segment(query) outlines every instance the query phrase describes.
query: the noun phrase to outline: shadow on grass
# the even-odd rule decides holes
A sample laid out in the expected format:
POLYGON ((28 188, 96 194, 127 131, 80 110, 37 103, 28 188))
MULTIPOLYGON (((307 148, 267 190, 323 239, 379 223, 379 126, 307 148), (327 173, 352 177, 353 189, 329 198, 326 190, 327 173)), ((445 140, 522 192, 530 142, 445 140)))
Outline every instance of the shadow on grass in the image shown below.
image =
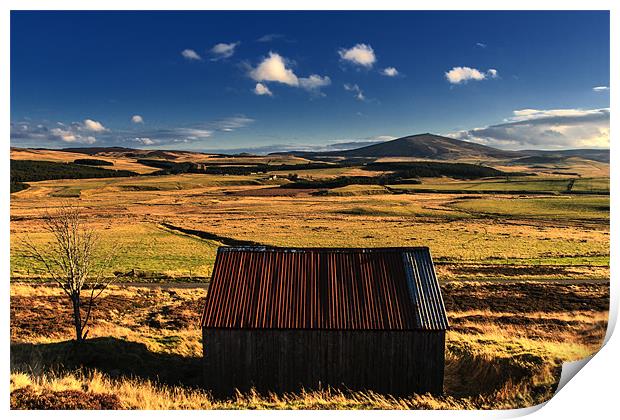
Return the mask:
MULTIPOLYGON (((34 344, 28 343, 11 343, 11 370, 24 372, 39 376, 54 373, 60 374, 77 370, 97 370, 113 378, 132 377, 143 379, 166 385, 177 385, 194 388, 203 386, 202 358, 198 357, 186 357, 175 354, 152 352, 144 344, 110 337, 90 339, 83 343, 72 341, 34 344)), ((539 404, 551 398, 557 386, 562 365, 555 364, 534 352, 524 352, 520 355, 487 357, 466 345, 448 345, 449 351, 446 362, 445 395, 452 398, 471 398, 482 407, 492 407, 499 402, 507 406, 516 407, 539 404)), ((215 395, 219 399, 225 396, 215 395)))
POLYGON ((167 385, 181 385, 194 387, 202 385, 202 370, 201 357, 185 357, 174 354, 152 352, 143 344, 110 337, 88 339, 82 343, 71 341, 35 344, 27 343, 12 343, 10 356, 11 362, 11 370, 17 370, 39 374, 58 372, 80 369, 90 370, 95 369, 114 378, 123 377, 136 377, 150 380, 167 385))

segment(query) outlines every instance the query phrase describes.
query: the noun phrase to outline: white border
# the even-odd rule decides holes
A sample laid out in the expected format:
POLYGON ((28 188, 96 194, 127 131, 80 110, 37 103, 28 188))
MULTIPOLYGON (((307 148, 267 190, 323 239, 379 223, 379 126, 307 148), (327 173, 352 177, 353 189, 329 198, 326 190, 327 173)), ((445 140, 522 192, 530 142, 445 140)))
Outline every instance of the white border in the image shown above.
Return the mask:
MULTIPOLYGON (((620 23, 617 1, 591 0, 586 2, 570 1, 530 0, 493 2, 478 0, 461 1, 455 0, 436 0, 432 2, 412 2, 397 0, 370 1, 366 0, 348 1, 321 0, 290 2, 279 0, 263 0, 259 3, 241 0, 228 0, 222 3, 208 2, 201 3, 188 0, 163 1, 109 0, 92 0, 88 2, 65 0, 50 1, 16 0, 4 0, 1 6, 0 28, 2 47, 0 51, 0 125, 7 145, 2 158, 0 187, 5 199, 0 202, 0 211, 3 217, 1 248, 3 257, 0 262, 3 279, 2 307, 3 321, 0 327, 4 338, 1 346, 3 359, 0 374, 1 382, 0 396, 4 409, 8 411, 9 403, 9 307, 10 303, 9 272, 9 161, 10 105, 9 95, 10 83, 10 10, 236 10, 425 10, 611 10, 611 36, 612 40, 611 57, 611 105, 616 102, 616 83, 620 69, 618 65, 617 40, 620 23)), ((531 413, 532 418, 544 418, 551 416, 565 419, 580 418, 611 418, 617 407, 616 382, 620 379, 618 357, 620 348, 617 338, 611 337, 605 347, 590 361, 586 367, 540 410, 529 409, 486 412, 423 412, 419 411, 389 412, 341 412, 336 415, 352 418, 356 416, 372 417, 388 415, 392 417, 416 416, 450 418, 497 417, 513 417, 531 413)), ((134 413, 122 412, 112 414, 120 417, 140 415, 160 417, 171 415, 196 418, 230 416, 274 417, 289 416, 291 412, 187 412, 134 413)), ((82 412, 9 412, 9 416, 20 417, 44 416, 52 418, 83 416, 82 412)), ((612 217, 611 239, 611 271, 613 279, 617 270, 616 223, 612 217)), ((618 292, 614 279, 611 286, 612 302, 609 325, 614 325, 617 318, 618 292)), ((618 171, 611 166, 612 216, 615 214, 616 193, 618 182, 618 171)), ((331 416, 332 412, 308 411, 294 414, 305 418, 331 416)), ((611 133, 615 133, 617 114, 611 112, 611 133)), ((618 162, 618 152, 614 145, 611 149, 612 163, 618 162)), ((87 415, 98 417, 109 416, 109 413, 91 413, 87 415)))

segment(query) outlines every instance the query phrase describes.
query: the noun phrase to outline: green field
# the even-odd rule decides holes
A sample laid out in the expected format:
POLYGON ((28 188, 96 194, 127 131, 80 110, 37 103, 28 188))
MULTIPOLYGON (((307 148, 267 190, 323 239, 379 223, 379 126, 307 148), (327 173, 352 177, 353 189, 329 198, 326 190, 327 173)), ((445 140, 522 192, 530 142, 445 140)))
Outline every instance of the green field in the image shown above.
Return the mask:
POLYGON ((506 218, 532 218, 554 220, 562 219, 575 220, 596 220, 609 221, 610 196, 572 196, 547 198, 488 198, 462 199, 455 201, 452 207, 465 211, 471 214, 495 216, 506 218))
MULTIPOLYGON (((562 362, 583 358, 597 350, 606 331, 610 267, 609 178, 592 177, 575 179, 545 175, 461 182, 447 178, 422 178, 422 184, 398 185, 349 185, 338 188, 292 188, 284 178, 261 174, 244 176, 183 174, 104 179, 38 181, 11 196, 11 403, 13 408, 29 408, 40 401, 50 401, 55 391, 105 392, 115 396, 121 408, 510 408, 538 404, 552 396, 562 362), (193 378, 200 375, 199 361, 202 354, 200 317, 218 246, 233 245, 239 241, 286 247, 380 247, 429 246, 451 325, 446 337, 445 395, 441 397, 419 396, 399 400, 375 394, 347 396, 324 392, 264 398, 253 394, 237 396, 237 400, 217 401, 194 387, 193 378), (43 230, 42 215, 68 203, 82 208, 85 222, 101 236, 100 257, 111 253, 116 257, 104 273, 123 283, 111 286, 94 309, 88 339, 92 354, 70 366, 66 345, 71 345, 71 312, 60 287, 41 283, 50 280, 42 267, 20 254, 20 241, 27 236, 42 250, 54 238, 43 230), (157 361, 152 363, 136 363, 136 359, 157 361), (58 360, 65 369, 56 371, 58 360)), ((356 167, 299 171, 298 176, 311 180, 382 175, 356 167)))
MULTIPOLYGON (((609 195, 565 194, 568 178, 524 177, 506 180, 456 181, 445 178, 423 179, 424 184, 391 186, 371 185, 352 185, 324 190, 319 195, 313 190, 277 188, 284 180, 273 180, 264 174, 243 176, 223 175, 184 174, 176 175, 102 179, 41 181, 12 196, 12 251, 11 270, 13 279, 42 275, 41 268, 23 259, 16 251, 19 240, 26 233, 42 246, 51 236, 42 233, 39 217, 47 207, 51 209, 68 201, 86 209, 88 219, 101 234, 105 247, 124 249, 108 272, 136 272, 138 278, 169 278, 209 277, 216 249, 221 243, 160 228, 162 223, 202 232, 212 236, 276 246, 329 247, 429 246, 436 261, 451 263, 471 263, 487 265, 558 265, 603 267, 589 273, 580 269, 566 278, 603 278, 608 275, 609 255, 609 195), (501 190, 502 194, 474 194, 481 189, 487 192, 501 190), (509 193, 515 189, 528 194, 509 193), (415 193, 399 194, 400 190, 415 193)), ((609 178, 582 178, 575 181, 573 191, 581 191, 608 188, 609 178)), ((330 177, 345 170, 369 173, 356 168, 330 168, 318 171, 312 177, 330 177)), ((540 278, 563 278, 550 273, 540 278)), ((519 276, 534 280, 537 275, 519 276)))
POLYGON ((521 178, 514 178, 503 180, 463 181, 442 180, 440 183, 435 180, 426 180, 422 184, 404 185, 395 185, 390 187, 396 190, 402 190, 410 192, 442 192, 465 193, 510 193, 514 194, 523 193, 531 194, 532 193, 550 194, 559 193, 567 193, 569 185, 572 179, 574 183, 571 192, 576 193, 603 194, 608 194, 610 189, 609 184, 609 178, 585 178, 579 179, 569 178, 553 178, 549 177, 541 179, 534 179, 531 177, 525 177, 521 178))
POLYGON ((388 190, 384 186, 376 185, 348 185, 348 186, 330 189, 327 193, 327 195, 336 196, 347 196, 370 195, 374 195, 387 194, 388 190))
MULTIPOLYGON (((104 272, 108 276, 113 276, 115 272, 127 273, 133 271, 137 280, 158 278, 163 276, 189 278, 210 276, 219 243, 173 232, 162 228, 150 223, 139 223, 137 224, 112 224, 98 228, 101 244, 102 254, 107 255, 112 252, 115 256, 113 265, 104 272)), ((21 239, 25 237, 25 234, 14 235, 13 242, 11 264, 11 277, 16 278, 36 277, 46 274, 43 266, 23 257, 19 252, 21 239)), ((50 233, 27 233, 28 238, 35 244, 42 248, 53 238, 50 233)))

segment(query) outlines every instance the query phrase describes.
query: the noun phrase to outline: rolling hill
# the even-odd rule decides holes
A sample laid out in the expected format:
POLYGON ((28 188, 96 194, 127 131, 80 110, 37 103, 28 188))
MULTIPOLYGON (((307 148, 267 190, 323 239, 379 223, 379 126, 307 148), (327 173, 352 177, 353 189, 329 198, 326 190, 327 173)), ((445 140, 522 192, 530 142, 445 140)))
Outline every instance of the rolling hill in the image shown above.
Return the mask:
POLYGON ((543 160, 547 159, 551 161, 552 160, 559 162, 567 160, 567 159, 576 157, 589 160, 605 163, 610 163, 610 149, 572 149, 570 150, 545 151, 537 150, 525 150, 521 152, 532 158, 539 157, 543 160))
POLYGON ((609 149, 578 149, 553 151, 539 150, 529 150, 509 151, 479 144, 427 133, 401 137, 394 140, 376 143, 353 149, 332 151, 292 151, 284 153, 296 156, 310 158, 332 157, 349 158, 407 158, 441 160, 453 161, 458 160, 486 159, 509 160, 516 164, 543 163, 560 162, 572 157, 577 157, 588 160, 609 163, 609 149))
POLYGON ((141 173, 150 171, 146 167, 137 164, 135 160, 146 159, 158 159, 167 161, 184 162, 237 163, 243 161, 259 163, 269 163, 278 156, 283 163, 305 163, 309 160, 332 161, 348 160, 352 162, 358 160, 370 161, 385 158, 404 158, 401 160, 424 160, 469 162, 502 161, 509 165, 560 164, 572 158, 577 158, 609 164, 609 149, 535 150, 510 151, 429 133, 424 133, 382 142, 349 142, 346 146, 361 145, 364 146, 350 149, 311 151, 287 151, 272 153, 266 156, 252 155, 245 153, 231 155, 196 151, 135 149, 122 147, 90 147, 68 148, 60 150, 11 148, 11 159, 45 160, 71 162, 76 158, 99 157, 116 160, 114 169, 134 170, 141 173))
POLYGON ((346 157, 404 157, 427 158, 443 160, 470 158, 506 158, 517 157, 522 154, 515 152, 505 151, 494 148, 473 143, 441 136, 426 133, 404 137, 381 143, 341 152, 338 153, 346 157))
POLYGON ((424 133, 400 138, 363 147, 347 150, 324 152, 287 152, 294 155, 307 157, 324 156, 337 156, 347 158, 370 158, 401 157, 427 159, 442 160, 471 159, 486 159, 490 158, 501 159, 508 159, 521 157, 525 155, 519 152, 506 151, 482 145, 428 133, 424 133))

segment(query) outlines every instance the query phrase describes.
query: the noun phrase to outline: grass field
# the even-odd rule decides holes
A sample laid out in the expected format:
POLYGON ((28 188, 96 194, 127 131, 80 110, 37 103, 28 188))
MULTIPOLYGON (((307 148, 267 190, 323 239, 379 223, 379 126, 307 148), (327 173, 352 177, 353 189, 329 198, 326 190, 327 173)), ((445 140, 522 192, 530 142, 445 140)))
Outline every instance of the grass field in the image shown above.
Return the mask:
MULTIPOLYGON (((430 246, 434 257, 440 261, 488 263, 586 265, 596 261, 598 266, 608 264, 609 246, 609 197, 586 195, 534 196, 447 194, 391 194, 378 186, 351 186, 333 189, 327 196, 310 195, 301 191, 292 191, 290 195, 277 195, 282 189, 265 183, 257 176, 178 175, 129 179, 45 181, 14 195, 12 202, 12 242, 13 246, 12 273, 20 277, 32 270, 15 252, 19 238, 27 234, 42 243, 49 237, 40 232, 39 216, 69 199, 82 205, 105 241, 119 243, 129 249, 110 271, 141 270, 179 276, 205 276, 210 274, 213 251, 217 243, 161 230, 162 222, 223 237, 280 246, 430 246), (58 191, 80 190, 80 198, 60 197, 58 191)), ((598 270, 594 277, 601 278, 598 270)))
POLYGON ((451 204, 454 208, 476 214, 483 214, 491 216, 499 216, 505 219, 533 218, 551 220, 555 219, 580 220, 592 220, 609 221, 610 196, 564 196, 552 198, 491 198, 462 199, 451 204))
POLYGON ((532 179, 532 177, 518 177, 502 180, 466 181, 438 180, 430 180, 421 184, 392 186, 393 189, 414 192, 441 192, 466 193, 506 193, 517 194, 524 193, 528 194, 532 193, 549 194, 569 192, 569 187, 571 183, 570 192, 576 193, 609 194, 610 187, 608 178, 597 178, 553 177, 546 176, 541 179, 532 179))
POLYGON ((384 186, 376 185, 348 185, 348 186, 330 189, 327 194, 331 196, 342 196, 375 195, 383 195, 389 193, 384 186))
POLYGON ((62 401, 60 393, 71 390, 94 394, 116 394, 121 408, 164 409, 289 408, 378 408, 393 409, 434 408, 449 409, 522 407, 539 403, 551 397, 559 376, 561 362, 582 358, 597 350, 605 333, 608 301, 608 286, 604 284, 573 286, 527 283, 498 285, 484 283, 450 283, 442 287, 452 328, 447 334, 445 396, 416 395, 401 399, 370 393, 343 394, 334 390, 283 396, 240 395, 230 400, 216 400, 206 392, 192 388, 200 382, 201 334, 199 320, 206 288, 176 288, 112 287, 96 308, 88 342, 78 354, 72 350, 69 308, 59 288, 13 284, 11 288, 11 375, 12 407, 19 408, 44 395, 50 406, 57 399, 62 401), (585 301, 589 302, 587 309, 581 304, 585 301), (84 367, 75 372, 76 365, 84 367))
MULTIPOLYGON (((11 159, 48 161, 55 162, 70 163, 77 159, 89 159, 91 156, 84 154, 68 152, 56 150, 43 150, 21 149, 11 149, 11 159)), ((152 173, 156 169, 139 164, 133 159, 122 157, 118 157, 108 156, 103 159, 113 163, 110 169, 123 170, 127 170, 143 174, 152 173)))
MULTIPOLYGON (((605 165, 597 163, 577 177, 547 173, 559 168, 533 169, 539 175, 521 178, 456 181, 445 178, 422 179, 421 185, 354 185, 322 191, 287 188, 284 178, 270 179, 273 173, 242 176, 193 174, 106 179, 41 181, 11 196, 11 406, 36 409, 38 402, 66 407, 81 399, 95 407, 136 408, 439 408, 453 409, 522 407, 546 401, 553 394, 562 362, 587 356, 598 349, 606 329, 609 283, 609 178, 605 176, 605 165), (429 246, 436 265, 452 327, 447 336, 446 396, 413 395, 403 399, 369 393, 346 394, 331 389, 286 396, 243 394, 228 400, 214 400, 207 391, 196 389, 202 348, 198 324, 217 247, 243 240, 273 246, 337 247, 429 246), (102 251, 118 254, 107 275, 124 274, 97 305, 85 356, 72 354, 70 314, 60 290, 38 282, 45 279, 43 269, 20 255, 20 241, 27 237, 42 248, 52 237, 43 231, 41 216, 67 203, 80 206, 88 222, 101 236, 102 251), (188 288, 170 286, 177 282, 200 282, 188 288), (570 179, 575 179, 571 194, 565 193, 570 179), (139 283, 161 283, 146 287, 131 286, 139 283)), ((356 167, 298 171, 299 176, 315 179, 377 174, 356 167)), ((199 156, 203 160, 238 164, 241 158, 199 156)), ((561 171, 574 172, 587 167, 583 160, 561 171)), ((192 154, 178 154, 177 161, 196 159, 192 154)), ((282 157, 275 164, 296 162, 292 157, 282 157)))
MULTIPOLYGON (((115 263, 105 271, 107 276, 113 276, 114 272, 127 273, 133 272, 131 276, 141 279, 149 279, 165 277, 180 277, 184 279, 190 279, 198 277, 204 278, 210 276, 217 249, 218 243, 197 238, 168 230, 152 223, 105 223, 94 227, 99 233, 103 255, 111 253, 115 254, 115 263)), ((16 251, 12 259, 12 278, 28 278, 46 275, 43 266, 25 258, 16 251)), ((28 237, 30 241, 42 247, 52 238, 50 233, 29 233, 21 235, 15 235, 18 242, 15 246, 19 247, 19 238, 28 237)))

